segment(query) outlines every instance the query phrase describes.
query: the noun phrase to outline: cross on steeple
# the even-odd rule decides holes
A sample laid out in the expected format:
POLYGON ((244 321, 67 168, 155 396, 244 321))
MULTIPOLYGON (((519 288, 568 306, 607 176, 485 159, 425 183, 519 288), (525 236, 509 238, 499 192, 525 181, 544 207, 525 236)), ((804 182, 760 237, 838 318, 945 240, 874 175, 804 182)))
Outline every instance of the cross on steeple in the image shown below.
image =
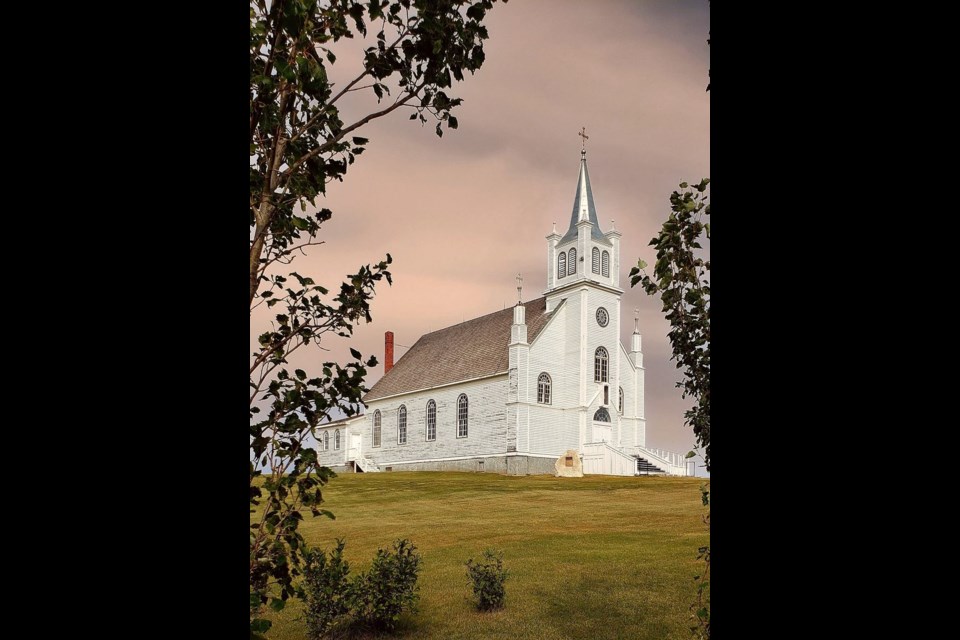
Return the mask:
POLYGON ((581 152, 582 156, 585 156, 585 141, 590 138, 585 134, 585 127, 582 127, 581 131, 577 133, 582 139, 582 147, 581 152))
POLYGON ((522 303, 522 283, 523 279, 521 274, 519 272, 516 277, 517 284, 518 298, 518 304, 522 303))

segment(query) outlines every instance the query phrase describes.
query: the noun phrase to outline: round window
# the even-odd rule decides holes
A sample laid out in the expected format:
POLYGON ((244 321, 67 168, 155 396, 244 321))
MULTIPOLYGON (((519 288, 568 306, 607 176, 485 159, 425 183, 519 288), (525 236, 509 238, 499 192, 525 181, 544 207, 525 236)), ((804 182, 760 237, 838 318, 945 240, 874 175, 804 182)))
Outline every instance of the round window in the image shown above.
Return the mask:
POLYGON ((603 307, 599 307, 597 311, 596 316, 598 324, 602 327, 607 327, 609 319, 607 311, 603 307))

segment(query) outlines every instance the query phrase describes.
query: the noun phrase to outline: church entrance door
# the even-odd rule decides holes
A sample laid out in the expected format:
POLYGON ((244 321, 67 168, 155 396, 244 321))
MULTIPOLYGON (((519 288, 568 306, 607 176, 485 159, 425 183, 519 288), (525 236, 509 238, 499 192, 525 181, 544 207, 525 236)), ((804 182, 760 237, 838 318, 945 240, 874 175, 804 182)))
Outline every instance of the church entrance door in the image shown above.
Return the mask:
POLYGON ((349 441, 348 460, 356 460, 361 458, 361 450, 362 434, 355 434, 351 433, 349 436, 349 441))
POLYGON ((602 422, 593 422, 593 442, 605 442, 610 443, 612 440, 612 428, 610 423, 602 422))

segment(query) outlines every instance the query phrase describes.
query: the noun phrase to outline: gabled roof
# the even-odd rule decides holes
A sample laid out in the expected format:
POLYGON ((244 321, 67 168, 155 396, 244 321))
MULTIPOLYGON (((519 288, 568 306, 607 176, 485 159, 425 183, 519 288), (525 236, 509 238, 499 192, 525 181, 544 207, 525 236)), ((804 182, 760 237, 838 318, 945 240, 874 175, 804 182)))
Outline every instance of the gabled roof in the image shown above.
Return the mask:
POLYGON ((587 169, 585 153, 582 153, 579 178, 572 211, 570 224, 566 233, 560 240, 558 244, 562 244, 571 240, 575 240, 578 236, 577 223, 584 220, 589 221, 591 225, 590 235, 592 239, 606 245, 611 244, 600 229, 591 186, 587 169))
MULTIPOLYGON (((367 402, 390 396, 422 390, 462 381, 508 372, 511 329, 513 318, 513 307, 502 310, 424 335, 399 359, 394 367, 376 383, 364 397, 367 402)), ((524 303, 528 337, 528 343, 532 343, 553 313, 546 313, 546 297, 524 303)))

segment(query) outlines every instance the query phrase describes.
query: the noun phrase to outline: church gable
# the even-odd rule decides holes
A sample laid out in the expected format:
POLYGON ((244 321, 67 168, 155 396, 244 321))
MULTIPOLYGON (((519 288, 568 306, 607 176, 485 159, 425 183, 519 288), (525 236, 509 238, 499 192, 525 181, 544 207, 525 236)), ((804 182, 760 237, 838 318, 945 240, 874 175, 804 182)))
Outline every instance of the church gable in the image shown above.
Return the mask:
MULTIPOLYGON (((477 318, 422 336, 386 375, 382 377, 364 397, 365 402, 392 396, 508 372, 509 364, 509 346, 514 309, 507 309, 477 318)), ((524 304, 529 341, 533 341, 544 327, 552 314, 546 311, 546 298, 542 297, 524 304)))

